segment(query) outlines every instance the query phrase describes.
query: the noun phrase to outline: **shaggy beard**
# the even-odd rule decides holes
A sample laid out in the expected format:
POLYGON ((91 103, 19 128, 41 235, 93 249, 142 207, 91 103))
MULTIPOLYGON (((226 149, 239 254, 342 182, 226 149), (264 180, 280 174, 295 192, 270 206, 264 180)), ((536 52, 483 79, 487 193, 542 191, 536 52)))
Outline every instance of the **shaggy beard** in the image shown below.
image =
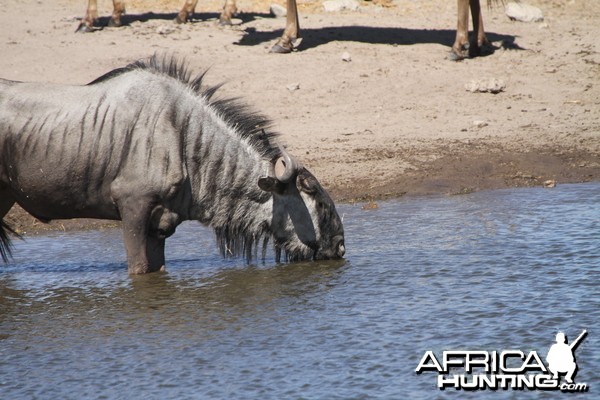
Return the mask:
POLYGON ((288 262, 311 261, 315 260, 317 251, 314 249, 302 243, 298 243, 294 242, 286 241, 279 242, 275 241, 275 257, 277 263, 281 263, 282 253, 285 255, 284 262, 288 262))
POLYGON ((216 230, 216 238, 221 253, 225 258, 242 256, 246 259, 247 263, 251 263, 253 259, 258 259, 259 248, 261 248, 262 260, 265 263, 269 241, 273 240, 274 245, 275 259, 275 263, 288 262, 311 261, 315 259, 317 251, 314 249, 300 242, 296 239, 295 241, 278 239, 264 231, 259 234, 249 235, 240 234, 240 232, 235 232, 235 234, 227 230, 216 230))

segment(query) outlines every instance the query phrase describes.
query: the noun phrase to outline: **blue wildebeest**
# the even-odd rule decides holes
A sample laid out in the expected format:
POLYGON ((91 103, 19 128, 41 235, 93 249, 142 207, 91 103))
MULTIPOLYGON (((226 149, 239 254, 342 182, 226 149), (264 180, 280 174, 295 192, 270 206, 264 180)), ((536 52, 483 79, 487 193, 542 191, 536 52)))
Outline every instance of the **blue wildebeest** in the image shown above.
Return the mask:
MULTIPOLYGON (((283 252, 287 261, 342 258, 345 252, 343 227, 332 200, 314 176, 276 143, 276 135, 269 130, 269 121, 238 101, 212 98, 218 87, 201 88, 203 74, 193 78, 184 64, 171 57, 153 57, 110 72, 85 86, 69 86, 0 80, 0 221, 15 202, 39 220, 82 218, 98 218, 122 221, 129 272, 135 274, 157 271, 164 267, 164 243, 182 221, 194 219, 214 228, 222 255, 243 255, 250 261, 261 247, 264 258, 268 242, 272 239, 278 263, 283 252)), ((11 229, 3 221, 0 226, 0 252, 5 261, 9 255, 11 229)))
MULTIPOLYGON (((455 40, 448 58, 455 61, 479 55, 482 46, 488 44, 484 31, 480 4, 479 0, 457 0, 458 15, 457 30, 455 40), (473 25, 473 37, 469 41, 468 30, 469 24, 468 20, 470 7, 473 25)), ((295 48, 300 37, 300 32, 296 0, 287 0, 287 17, 286 26, 281 37, 275 45, 271 48, 271 52, 278 53, 289 53, 295 48)), ((97 0, 89 0, 85 17, 81 21, 77 31, 86 32, 94 30, 93 25, 98 18, 97 7, 97 0)), ((236 0, 225 0, 225 4, 219 19, 222 25, 231 24, 231 18, 237 11, 236 0)), ((185 23, 194 12, 198 0, 185 0, 183 7, 176 17, 176 23, 185 23)), ((121 17, 125 11, 124 0, 113 0, 113 12, 108 26, 121 26, 121 17)), ((489 5, 496 0, 487 0, 489 5)))

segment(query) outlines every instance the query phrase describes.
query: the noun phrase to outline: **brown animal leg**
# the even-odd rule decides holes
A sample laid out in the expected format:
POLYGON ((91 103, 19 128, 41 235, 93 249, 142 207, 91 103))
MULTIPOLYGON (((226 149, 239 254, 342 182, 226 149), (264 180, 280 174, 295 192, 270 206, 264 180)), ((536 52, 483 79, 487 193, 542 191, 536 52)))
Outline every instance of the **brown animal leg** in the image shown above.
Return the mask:
POLYGON ((487 39, 485 38, 485 34, 483 28, 483 20, 479 0, 470 0, 470 5, 473 27, 473 33, 472 37, 470 41, 469 52, 469 57, 474 57, 480 55, 481 51, 481 47, 487 39))
POLYGON ((108 24, 109 27, 119 27, 122 25, 121 16, 126 13, 125 12, 125 4, 123 0, 113 0, 113 12, 108 24))
POLYGON ((219 18, 219 24, 222 25, 230 25, 232 24, 231 19, 233 15, 237 13, 236 1, 234 0, 226 0, 224 5, 223 10, 219 18))
POLYGON ((286 27, 281 38, 278 41, 270 50, 271 53, 290 53, 293 49, 299 45, 299 24, 296 0, 287 0, 287 16, 286 27))
POLYGON ((165 238, 151 237, 149 234, 150 220, 152 208, 151 200, 146 199, 128 199, 117 202, 121 216, 123 228, 125 248, 127 253, 128 267, 129 274, 141 274, 158 271, 164 268, 165 261, 164 252, 165 238))
POLYGON ((176 23, 187 23, 189 18, 194 14, 195 9, 198 0, 186 0, 181 10, 175 20, 176 23))
POLYGON ((97 6, 97 0, 89 0, 88 5, 85 16, 82 19, 76 31, 77 32, 83 32, 81 33, 91 32, 95 30, 93 25, 97 21, 98 17, 97 6))
POLYGON ((483 19, 481 11, 480 11, 478 20, 479 20, 477 32, 477 45, 478 55, 485 54, 489 54, 493 53, 495 49, 493 45, 488 40, 484 30, 483 19))
POLYGON ((479 18, 479 22, 477 36, 477 43, 479 47, 482 47, 489 44, 489 42, 485 34, 484 30, 482 14, 480 10, 479 18))
MULTIPOLYGON (((462 60, 468 56, 469 46, 468 28, 469 10, 469 0, 457 0, 457 28, 455 41, 452 47, 452 49, 448 57, 450 60, 455 61, 462 60)), ((479 5, 479 0, 471 0, 472 3, 475 2, 479 5)))

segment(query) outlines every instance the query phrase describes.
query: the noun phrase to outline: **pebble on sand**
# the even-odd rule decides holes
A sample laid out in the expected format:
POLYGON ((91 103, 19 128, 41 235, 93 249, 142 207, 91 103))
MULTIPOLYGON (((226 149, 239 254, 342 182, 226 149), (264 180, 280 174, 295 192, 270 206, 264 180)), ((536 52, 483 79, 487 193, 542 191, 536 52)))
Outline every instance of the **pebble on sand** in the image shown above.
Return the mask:
POLYGON ((270 9, 270 13, 275 17, 279 18, 286 17, 287 15, 287 9, 284 7, 278 4, 271 4, 270 9))
POLYGON ((487 79, 472 80, 465 85, 465 89, 470 92, 474 93, 478 92, 483 93, 492 93, 494 94, 502 92, 506 88, 506 84, 503 80, 495 78, 490 78, 487 79))
POLYGON ((542 10, 536 7, 523 3, 510 2, 506 5, 505 10, 505 14, 512 20, 523 22, 542 22, 544 18, 542 10))
POLYGON ((354 0, 328 0, 323 3, 323 7, 326 12, 337 12, 345 10, 351 11, 355 11, 359 9, 359 5, 358 1, 354 0))

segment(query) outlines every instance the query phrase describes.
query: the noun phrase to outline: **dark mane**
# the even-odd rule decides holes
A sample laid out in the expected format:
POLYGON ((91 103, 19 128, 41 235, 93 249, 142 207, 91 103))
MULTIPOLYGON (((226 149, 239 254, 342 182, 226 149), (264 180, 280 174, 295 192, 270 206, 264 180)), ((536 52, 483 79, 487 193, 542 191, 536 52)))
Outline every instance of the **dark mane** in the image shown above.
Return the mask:
POLYGON ((208 69, 193 77, 185 60, 178 60, 174 55, 167 55, 159 56, 155 54, 149 58, 136 61, 124 67, 115 69, 97 78, 87 85, 93 85, 107 81, 128 72, 139 69, 149 71, 156 74, 165 75, 181 82, 190 88, 199 96, 205 99, 208 103, 227 124, 235 129, 239 134, 241 139, 248 140, 251 146, 259 152, 265 158, 274 159, 282 154, 274 140, 279 134, 269 130, 272 126, 272 121, 263 115, 254 111, 245 103, 238 98, 222 99, 211 99, 222 85, 208 86, 203 86, 204 77, 208 69))

